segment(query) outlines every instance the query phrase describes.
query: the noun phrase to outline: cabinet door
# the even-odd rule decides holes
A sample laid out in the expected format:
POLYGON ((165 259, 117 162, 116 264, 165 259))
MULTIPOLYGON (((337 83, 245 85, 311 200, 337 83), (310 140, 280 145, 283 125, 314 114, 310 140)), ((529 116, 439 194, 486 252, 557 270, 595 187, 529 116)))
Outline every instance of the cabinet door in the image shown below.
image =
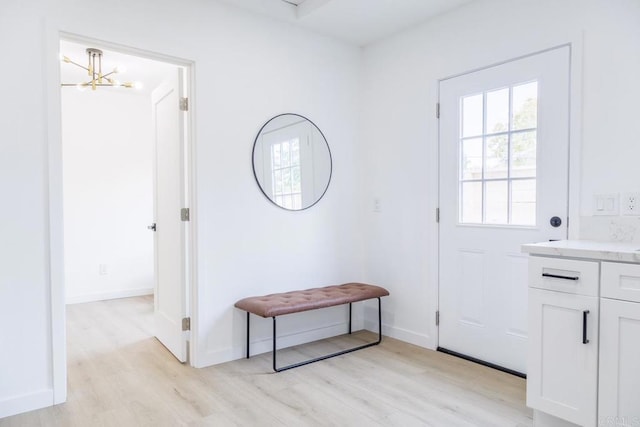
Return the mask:
POLYGON ((584 426, 596 426, 598 355, 598 298, 530 288, 529 293, 529 333, 527 393, 527 405, 567 421, 584 426))
POLYGON ((631 426, 640 426, 640 371, 638 367, 640 360, 640 303, 621 301, 603 298, 601 302, 601 311, 600 330, 601 334, 600 353, 599 404, 599 418, 602 425, 631 426))

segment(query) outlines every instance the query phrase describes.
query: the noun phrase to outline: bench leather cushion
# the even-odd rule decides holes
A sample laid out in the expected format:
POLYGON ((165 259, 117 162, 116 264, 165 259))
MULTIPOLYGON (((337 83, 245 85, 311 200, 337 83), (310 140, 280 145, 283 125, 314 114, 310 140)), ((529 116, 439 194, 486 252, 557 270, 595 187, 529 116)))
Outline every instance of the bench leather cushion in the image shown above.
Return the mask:
POLYGON ((263 317, 271 317, 340 305, 390 295, 387 290, 378 286, 359 283, 349 283, 341 285, 330 286, 305 290, 251 297, 245 298, 236 302, 235 307, 263 317))

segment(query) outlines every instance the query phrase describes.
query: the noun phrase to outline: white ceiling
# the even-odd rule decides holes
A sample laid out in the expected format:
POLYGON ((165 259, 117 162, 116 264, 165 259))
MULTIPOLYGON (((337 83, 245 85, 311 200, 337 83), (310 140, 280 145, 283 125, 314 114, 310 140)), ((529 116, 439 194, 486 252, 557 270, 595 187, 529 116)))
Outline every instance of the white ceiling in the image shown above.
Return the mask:
MULTIPOLYGON (((476 0, 218 0, 244 9, 269 16, 360 46, 374 42, 462 5, 476 0)), ((148 93, 160 84, 170 73, 176 71, 176 66, 170 64, 112 51, 100 46, 88 45, 62 40, 60 44, 60 53, 85 66, 87 60, 86 47, 94 47, 103 50, 103 72, 110 72, 115 66, 124 65, 127 72, 116 75, 119 81, 140 81, 143 85, 142 93, 148 93)), ((77 83, 89 81, 85 71, 71 64, 61 62, 61 83, 77 83)))
POLYGON ((219 0, 226 3, 293 23, 305 28, 361 46, 374 42, 448 11, 475 0, 219 0))
MULTIPOLYGON (((171 72, 177 72, 177 66, 171 64, 130 55, 106 49, 102 46, 82 44, 61 39, 60 46, 60 54, 68 57, 73 61, 86 67, 88 60, 86 51, 87 47, 97 48, 103 50, 103 74, 110 72, 117 66, 126 68, 125 72, 115 75, 116 79, 122 82, 137 81, 143 84, 139 93, 149 93, 169 77, 171 72)), ((61 76, 61 83, 80 83, 90 81, 86 71, 72 64, 61 62, 60 66, 61 76)), ((104 88, 104 90, 124 90, 131 91, 136 89, 114 88, 104 88)), ((63 88, 67 90, 76 90, 73 88, 63 88)))

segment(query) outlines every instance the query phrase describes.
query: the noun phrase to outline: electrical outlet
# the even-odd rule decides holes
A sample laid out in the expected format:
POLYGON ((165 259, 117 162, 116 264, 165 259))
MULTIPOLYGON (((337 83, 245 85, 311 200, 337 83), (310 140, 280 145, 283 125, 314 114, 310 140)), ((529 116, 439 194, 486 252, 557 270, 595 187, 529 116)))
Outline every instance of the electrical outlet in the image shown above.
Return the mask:
POLYGON ((622 193, 620 199, 621 215, 640 216, 640 193, 634 192, 627 193, 622 193))
POLYGON ((380 211, 381 213, 381 201, 379 197, 374 197, 373 202, 373 212, 379 213, 380 211))

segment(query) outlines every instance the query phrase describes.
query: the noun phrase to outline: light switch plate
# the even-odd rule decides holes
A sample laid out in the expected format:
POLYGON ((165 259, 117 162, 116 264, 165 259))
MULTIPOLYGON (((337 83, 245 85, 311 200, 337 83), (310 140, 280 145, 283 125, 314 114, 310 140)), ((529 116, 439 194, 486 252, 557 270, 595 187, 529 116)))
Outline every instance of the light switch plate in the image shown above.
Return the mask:
POLYGON ((611 193, 609 194, 595 194, 593 201, 593 215, 602 215, 615 216, 619 214, 619 195, 616 193, 611 193))

